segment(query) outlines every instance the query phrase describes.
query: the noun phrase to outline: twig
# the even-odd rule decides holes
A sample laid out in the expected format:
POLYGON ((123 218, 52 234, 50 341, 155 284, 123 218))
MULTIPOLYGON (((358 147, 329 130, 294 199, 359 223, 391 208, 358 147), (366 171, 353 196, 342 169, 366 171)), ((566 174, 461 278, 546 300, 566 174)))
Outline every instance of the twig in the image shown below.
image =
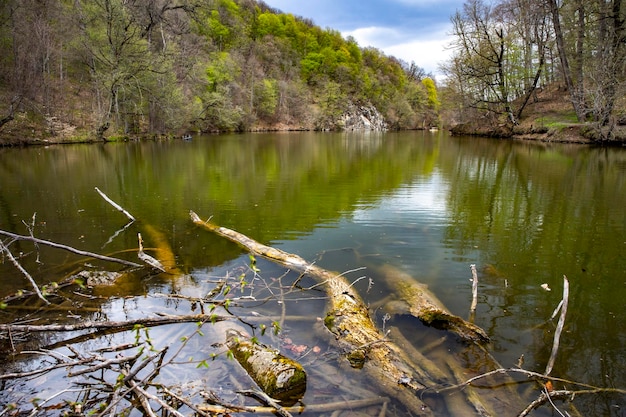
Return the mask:
POLYGON ((181 402, 194 411, 197 415, 209 417, 209 414, 201 410, 194 404, 185 398, 173 392, 165 386, 158 387, 167 395, 181 402))
MULTIPOLYGON (((291 406, 282 408, 285 410, 294 413, 300 414, 304 411, 315 412, 319 413, 333 411, 339 409, 351 410, 389 402, 389 397, 376 397, 372 398, 357 400, 341 401, 329 403, 291 406)), ((241 406, 233 404, 228 404, 221 401, 214 393, 206 394, 203 395, 211 402, 218 405, 202 405, 197 408, 203 411, 217 413, 223 413, 229 411, 253 413, 262 413, 269 414, 276 413, 276 409, 272 407, 261 407, 241 406)))
POLYGON ((31 284, 34 290, 37 295, 45 304, 49 305, 50 303, 43 295, 40 290, 36 283, 30 274, 26 271, 12 254, 8 248, 1 240, 0 242, 0 251, 5 252, 7 256, 15 266, 27 279, 31 284))
MULTIPOLYGON (((590 390, 580 390, 576 391, 564 390, 556 390, 546 393, 546 391, 542 391, 538 398, 533 401, 521 412, 516 417, 523 417, 528 416, 530 412, 544 404, 550 402, 554 406, 552 399, 554 398, 558 398, 562 399, 569 398, 573 399, 575 396, 585 394, 595 394, 605 392, 607 391, 604 389, 594 389, 590 390)), ((564 415, 557 409, 557 410, 562 417, 564 415)))
POLYGON ((276 410, 275 413, 283 417, 293 417, 291 413, 277 403, 277 401, 272 398, 264 392, 256 390, 246 390, 242 391, 238 391, 238 393, 248 396, 252 396, 264 402, 268 406, 272 407, 276 410))
POLYGON ((142 265, 133 262, 101 255, 94 253, 77 249, 72 247, 57 243, 49 241, 28 236, 20 235, 9 232, 0 229, 0 235, 4 235, 20 240, 26 240, 69 251, 76 254, 80 255, 94 258, 106 261, 118 263, 133 267, 142 267, 142 265))
MULTIPOLYGON (((34 212, 32 218, 30 225, 23 220, 22 221, 22 222, 26 227, 28 230, 31 237, 34 237, 34 229, 36 221, 36 212, 34 212)), ((37 250, 37 256, 35 262, 37 263, 41 263, 40 258, 39 248, 37 244, 38 243, 35 243, 35 247, 37 250)))
POLYGON ((561 417, 566 417, 558 408, 551 399, 550 392, 544 385, 543 390, 545 395, 546 395, 548 400, 554 409, 558 412, 561 417))
POLYGON ((557 327, 555 332, 552 350, 547 366, 546 365, 545 376, 549 375, 553 368, 558 350, 559 346, 560 336, 564 326, 567 310, 568 305, 569 287, 569 282, 566 276, 564 276, 563 293, 562 304, 561 309, 561 313, 557 327))
POLYGON ((27 416, 29 417, 33 417, 37 415, 41 410, 46 403, 63 394, 67 392, 70 392, 81 391, 83 390, 79 390, 66 388, 41 401, 37 402, 31 413, 27 416))
POLYGON ((167 410, 167 412, 177 417, 186 417, 164 401, 160 398, 156 396, 151 394, 138 385, 134 380, 130 380, 128 383, 135 391, 138 394, 145 398, 150 399, 158 403, 162 407, 167 410))
POLYGON ((445 387, 437 390, 437 393, 441 393, 461 388, 468 386, 477 381, 497 374, 516 373, 522 374, 530 378, 536 378, 542 380, 548 380, 588 388, 589 390, 576 392, 592 393, 599 392, 609 392, 622 394, 626 394, 626 390, 617 388, 602 388, 591 385, 562 378, 556 377, 551 377, 540 373, 518 368, 499 368, 473 377, 461 383, 454 385, 445 387))
MULTIPOLYGON (((110 359, 98 358, 93 359, 100 359, 101 362, 89 367, 79 370, 75 372, 68 372, 68 377, 72 377, 89 373, 105 368, 109 368, 112 364, 120 364, 135 360, 141 356, 143 352, 139 351, 137 353, 131 356, 126 356, 118 357, 110 359)), ((68 364, 69 367, 72 364, 68 364)))
POLYGON ((131 214, 122 207, 116 203, 112 200, 104 193, 97 187, 95 187, 95 189, 102 197, 106 201, 111 204, 114 208, 121 212, 128 218, 132 221, 136 220, 131 214))
MULTIPOLYGON (((126 383, 130 386, 132 391, 134 391, 136 396, 144 410, 144 413, 151 417, 157 417, 150 404, 147 399, 160 400, 158 397, 153 396, 141 388, 135 381, 131 379, 131 380, 126 383)), ((185 417, 176 411, 176 415, 179 417, 185 417)), ((121 373, 124 374, 124 372, 121 373)))

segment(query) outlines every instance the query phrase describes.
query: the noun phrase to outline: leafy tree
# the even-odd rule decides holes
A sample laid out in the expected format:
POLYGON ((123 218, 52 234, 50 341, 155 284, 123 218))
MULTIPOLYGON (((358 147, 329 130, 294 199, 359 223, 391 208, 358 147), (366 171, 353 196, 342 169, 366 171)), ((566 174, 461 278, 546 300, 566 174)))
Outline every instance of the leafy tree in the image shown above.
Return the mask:
POLYGON ((435 83, 432 78, 426 77, 421 81, 426 89, 427 95, 428 105, 433 111, 438 111, 440 104, 439 100, 437 96, 437 91, 435 83))
POLYGON ((263 117, 270 117, 274 116, 278 105, 278 84, 276 80, 272 79, 264 79, 255 86, 255 106, 258 113, 263 117))

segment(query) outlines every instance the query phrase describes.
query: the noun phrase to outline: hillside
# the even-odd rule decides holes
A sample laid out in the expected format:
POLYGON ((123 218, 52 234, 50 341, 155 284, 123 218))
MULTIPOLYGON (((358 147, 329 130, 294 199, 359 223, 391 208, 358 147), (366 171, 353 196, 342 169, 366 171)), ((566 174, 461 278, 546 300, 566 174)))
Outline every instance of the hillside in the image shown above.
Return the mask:
POLYGON ((439 124, 437 90, 432 80, 414 63, 402 62, 373 48, 362 48, 352 38, 344 39, 336 30, 319 28, 307 19, 283 13, 255 0, 173 1, 130 2, 115 0, 65 2, 59 1, 9 0, 0 5, 0 143, 114 140, 166 136, 179 136, 186 133, 264 130, 338 130, 351 128, 355 110, 376 115, 388 129, 428 128, 439 124))

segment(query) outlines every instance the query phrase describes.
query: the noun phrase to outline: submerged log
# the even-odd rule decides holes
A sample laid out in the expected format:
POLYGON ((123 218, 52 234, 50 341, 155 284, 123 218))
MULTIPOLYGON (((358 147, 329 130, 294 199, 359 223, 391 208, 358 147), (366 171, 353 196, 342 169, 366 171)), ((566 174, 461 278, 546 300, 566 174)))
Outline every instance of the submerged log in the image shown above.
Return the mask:
POLYGON ((361 297, 344 277, 337 273, 326 270, 309 263, 299 256, 264 245, 236 231, 201 220, 192 210, 189 215, 195 224, 232 241, 238 244, 255 255, 262 256, 272 261, 300 272, 308 274, 325 283, 330 302, 324 323, 350 362, 351 366, 363 369, 379 386, 383 391, 397 400, 417 416, 434 416, 432 408, 422 401, 419 394, 427 389, 446 381, 438 381, 422 369, 413 369, 401 349, 391 341, 385 339, 373 322, 361 297))
POLYGON ((378 269, 387 284, 398 296, 402 301, 407 313, 419 319, 424 323, 437 328, 451 331, 465 341, 482 344, 489 342, 489 337, 483 329, 451 313, 435 295, 428 289, 427 285, 418 282, 409 274, 389 264, 385 264, 378 269))
POLYGON ((278 400, 285 406, 292 406, 304 396, 306 389, 306 372, 299 363, 281 354, 275 349, 259 343, 255 343, 236 330, 232 329, 226 333, 226 344, 235 358, 262 390, 273 399, 278 400))

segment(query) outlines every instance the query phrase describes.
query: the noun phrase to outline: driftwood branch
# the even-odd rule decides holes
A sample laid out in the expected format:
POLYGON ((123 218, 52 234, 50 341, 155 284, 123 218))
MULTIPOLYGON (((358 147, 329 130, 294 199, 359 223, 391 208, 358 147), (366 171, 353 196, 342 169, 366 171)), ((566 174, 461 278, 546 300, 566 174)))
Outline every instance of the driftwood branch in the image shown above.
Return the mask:
POLYGON ((100 255, 95 253, 81 250, 65 245, 46 240, 36 238, 17 234, 2 230, 0 230, 0 235, 8 236, 14 239, 30 241, 41 244, 56 248, 65 250, 79 255, 121 264, 133 267, 142 267, 142 265, 129 261, 117 258, 109 257, 104 255, 100 255))
MULTIPOLYGON (((312 404, 299 406, 283 407, 283 410, 296 414, 300 414, 305 411, 316 413, 330 412, 338 410, 353 410, 366 407, 385 404, 389 402, 389 398, 385 397, 377 397, 373 398, 317 404, 312 404)), ((222 401, 213 393, 205 393, 204 396, 215 405, 203 405, 198 407, 200 410, 217 414, 223 414, 229 412, 240 412, 260 414, 273 414, 278 411, 273 407, 259 406, 255 407, 247 406, 241 406, 233 404, 229 404, 222 401)))
POLYGON ((144 262, 151 267, 162 272, 166 272, 165 268, 160 261, 150 255, 146 254, 143 247, 143 240, 141 234, 142 233, 138 233, 138 244, 139 248, 138 253, 138 258, 144 262))
POLYGON ((470 314, 474 314, 477 306, 478 288, 478 278, 477 274, 476 265, 471 263, 470 267, 472 275, 472 301, 470 309, 470 314))
POLYGON ((306 389, 306 374, 302 366, 294 360, 286 357, 271 348, 260 343, 256 343, 249 340, 239 331, 232 329, 227 332, 226 344, 235 358, 262 390, 270 397, 280 401, 286 405, 293 405, 304 396, 306 389))
POLYGON ((565 322, 566 315, 567 311, 569 294, 569 282, 566 276, 564 276, 563 291, 563 297, 561 303, 561 314, 557 326, 554 337, 552 351, 545 371, 545 375, 549 375, 551 372, 555 362, 559 346, 560 338, 565 322))
POLYGON ((135 221, 135 218, 126 210, 111 199, 103 192, 97 187, 95 187, 95 190, 99 193, 102 198, 110 204, 116 209, 125 215, 129 220, 134 221, 135 221))

